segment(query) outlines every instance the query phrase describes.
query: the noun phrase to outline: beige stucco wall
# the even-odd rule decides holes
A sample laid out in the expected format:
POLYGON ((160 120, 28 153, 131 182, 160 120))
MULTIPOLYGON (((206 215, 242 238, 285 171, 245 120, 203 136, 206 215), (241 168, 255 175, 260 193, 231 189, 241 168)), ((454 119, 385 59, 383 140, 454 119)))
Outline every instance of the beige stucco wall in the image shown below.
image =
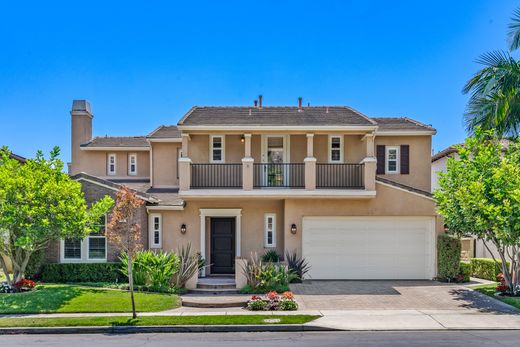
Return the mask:
MULTIPOLYGON (((290 251, 296 250, 299 254, 301 250, 302 220, 303 216, 427 216, 436 217, 434 202, 430 199, 412 194, 380 184, 376 184, 377 194, 376 198, 370 199, 346 199, 342 200, 336 199, 298 199, 286 200, 284 209, 285 215, 284 228, 285 248, 290 251), (292 223, 296 224, 298 232, 294 235, 289 232, 292 223)), ((440 223, 437 219, 436 226, 437 233, 442 232, 440 223)))
POLYGON ((410 173, 406 175, 395 174, 379 175, 397 182, 411 186, 426 191, 431 191, 431 136, 377 136, 375 139, 375 145, 395 146, 406 145, 410 145, 410 173))
POLYGON ((109 153, 113 153, 116 154, 116 175, 112 177, 150 177, 150 166, 149 151, 103 151, 83 150, 81 154, 80 160, 81 161, 74 166, 77 172, 84 172, 91 175, 102 177, 107 177, 107 158, 109 153), (137 175, 128 176, 128 155, 133 153, 137 154, 137 175))
POLYGON ((175 187, 179 185, 178 174, 177 170, 178 166, 178 151, 181 147, 181 143, 152 142, 152 149, 153 167, 152 171, 153 177, 152 179, 154 187, 175 187))
MULTIPOLYGON (((264 215, 267 213, 275 213, 277 217, 277 242, 276 249, 280 255, 283 254, 284 246, 283 226, 284 208, 283 200, 265 200, 231 201, 226 200, 224 201, 188 201, 183 211, 154 211, 154 213, 161 213, 163 217, 163 249, 168 250, 176 250, 180 245, 184 245, 190 242, 195 250, 200 250, 200 209, 210 209, 214 208, 225 209, 242 209, 241 224, 241 252, 242 256, 249 256, 252 252, 256 252, 260 255, 265 252, 264 243, 264 215), (181 224, 186 224, 187 232, 183 235, 180 231, 181 224)), ((209 223, 207 219, 206 236, 206 249, 210 250, 209 239, 209 223)), ((208 252, 205 256, 209 256, 208 252)))

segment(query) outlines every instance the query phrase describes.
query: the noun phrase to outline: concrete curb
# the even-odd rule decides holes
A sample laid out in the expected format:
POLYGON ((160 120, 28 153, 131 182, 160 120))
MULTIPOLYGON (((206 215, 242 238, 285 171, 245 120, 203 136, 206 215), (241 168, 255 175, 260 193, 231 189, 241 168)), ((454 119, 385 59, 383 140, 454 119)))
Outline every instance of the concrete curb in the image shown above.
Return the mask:
POLYGON ((91 326, 85 327, 40 327, 0 328, 0 335, 35 334, 125 334, 148 333, 191 333, 214 332, 293 332, 342 331, 339 329, 329 328, 320 326, 296 324, 280 324, 278 325, 187 325, 165 326, 111 326, 95 327, 91 326))

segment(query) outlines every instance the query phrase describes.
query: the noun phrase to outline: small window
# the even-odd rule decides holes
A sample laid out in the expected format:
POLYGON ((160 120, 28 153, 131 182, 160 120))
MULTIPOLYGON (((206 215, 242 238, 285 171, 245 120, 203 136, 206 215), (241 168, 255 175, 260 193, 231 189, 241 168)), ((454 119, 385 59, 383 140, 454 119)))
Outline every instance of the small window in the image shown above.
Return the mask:
POLYGON ((274 214, 266 214, 265 217, 264 227, 265 231, 265 247, 276 247, 276 215, 274 214))
POLYGON ((330 136, 329 139, 329 162, 333 163, 337 162, 338 163, 343 161, 343 137, 341 136, 330 136))
POLYGON ((81 240, 71 239, 65 239, 64 242, 64 251, 63 258, 66 259, 81 259, 81 247, 82 243, 81 240))
POLYGON ((133 176, 137 175, 137 155, 135 154, 129 154, 128 159, 128 175, 133 175, 133 176))
POLYGON ((210 157, 211 155, 210 161, 216 163, 220 162, 224 162, 224 150, 225 152, 224 145, 224 137, 222 136, 211 136, 210 141, 210 157))
POLYGON ((399 147, 393 147, 387 146, 386 149, 386 173, 399 173, 399 147))
POLYGON ((106 259, 106 237, 102 236, 89 236, 88 239, 88 258, 92 260, 102 260, 106 259))
POLYGON ((116 155, 114 154, 109 154, 107 160, 107 169, 108 175, 116 175, 116 155))
POLYGON ((151 219, 150 224, 150 247, 153 248, 160 248, 161 246, 162 230, 162 226, 161 215, 159 214, 152 214, 150 218, 151 219))

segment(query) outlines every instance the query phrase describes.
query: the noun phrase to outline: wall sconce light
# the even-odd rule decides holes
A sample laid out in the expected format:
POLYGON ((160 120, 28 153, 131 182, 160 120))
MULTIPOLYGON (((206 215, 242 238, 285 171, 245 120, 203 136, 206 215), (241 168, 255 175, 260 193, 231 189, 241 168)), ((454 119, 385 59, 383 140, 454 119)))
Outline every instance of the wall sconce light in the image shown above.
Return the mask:
POLYGON ((296 234, 297 230, 296 224, 292 224, 291 227, 291 232, 292 234, 296 234))
POLYGON ((186 225, 187 224, 182 224, 180 230, 182 234, 185 234, 187 230, 186 225))
POLYGON ((243 144, 245 141, 245 137, 243 134, 240 139, 240 140, 243 144))

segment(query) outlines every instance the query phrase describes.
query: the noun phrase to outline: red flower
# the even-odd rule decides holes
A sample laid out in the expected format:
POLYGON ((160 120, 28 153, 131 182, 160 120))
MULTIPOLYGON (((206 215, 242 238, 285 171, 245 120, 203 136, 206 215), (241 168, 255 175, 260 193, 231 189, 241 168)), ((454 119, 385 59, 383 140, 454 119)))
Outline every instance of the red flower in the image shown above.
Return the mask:
POLYGON ((255 301, 256 300, 261 300, 261 297, 256 295, 253 295, 251 299, 251 300, 255 301))
POLYGON ((293 300, 294 298, 294 294, 292 292, 288 291, 285 292, 281 295, 286 299, 293 300))
POLYGON ((279 297, 277 292, 275 291, 271 291, 266 294, 267 298, 271 300, 275 300, 279 297))
POLYGON ((36 284, 34 281, 26 279, 23 279, 15 283, 15 287, 16 286, 20 288, 33 288, 37 285, 36 284))

